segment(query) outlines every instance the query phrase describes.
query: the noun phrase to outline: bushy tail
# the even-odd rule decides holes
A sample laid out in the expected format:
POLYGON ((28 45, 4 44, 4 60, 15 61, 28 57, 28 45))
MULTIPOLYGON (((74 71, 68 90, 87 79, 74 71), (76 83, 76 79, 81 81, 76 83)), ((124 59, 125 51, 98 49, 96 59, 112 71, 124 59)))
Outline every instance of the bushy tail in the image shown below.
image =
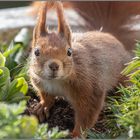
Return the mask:
POLYGON ((85 19, 86 25, 89 29, 94 30, 92 29, 99 30, 101 27, 104 32, 108 32, 112 34, 125 45, 126 49, 130 50, 133 49, 134 49, 134 47, 136 40, 140 40, 140 31, 138 28, 137 30, 133 29, 131 25, 133 25, 139 22, 140 24, 140 17, 139 19, 137 15, 140 15, 140 2, 118 2, 108 1, 104 2, 100 1, 96 2, 97 1, 89 2, 85 2, 71 2, 72 5, 75 10, 85 19))

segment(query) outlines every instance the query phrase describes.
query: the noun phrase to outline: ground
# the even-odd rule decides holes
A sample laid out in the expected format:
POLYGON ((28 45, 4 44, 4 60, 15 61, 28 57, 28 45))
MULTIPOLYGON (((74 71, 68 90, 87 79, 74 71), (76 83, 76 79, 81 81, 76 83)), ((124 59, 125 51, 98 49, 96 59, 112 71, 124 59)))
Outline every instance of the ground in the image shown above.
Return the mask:
MULTIPOLYGON (((53 106, 50 110, 49 117, 42 123, 48 123, 49 127, 50 128, 58 126, 59 128, 59 130, 67 130, 72 131, 72 130, 74 127, 74 111, 72 107, 66 100, 61 97, 56 97, 55 102, 53 106)), ((95 130, 93 131, 100 133, 105 132, 107 131, 104 125, 105 125, 105 112, 104 114, 105 109, 103 109, 96 124, 91 130, 95 130)), ((26 109, 25 114, 32 115, 34 115, 33 111, 34 109, 38 104, 39 102, 39 98, 38 100, 37 96, 32 93, 30 95, 31 97, 27 104, 27 108, 26 109)))

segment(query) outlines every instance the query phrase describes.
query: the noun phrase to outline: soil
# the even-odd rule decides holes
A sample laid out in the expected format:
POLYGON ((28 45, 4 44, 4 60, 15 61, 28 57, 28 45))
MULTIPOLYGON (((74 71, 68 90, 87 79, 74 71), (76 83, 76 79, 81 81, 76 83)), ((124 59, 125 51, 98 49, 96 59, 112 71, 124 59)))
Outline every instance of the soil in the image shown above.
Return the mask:
MULTIPOLYGON (((67 130, 72 131, 72 130, 74 127, 74 111, 72 107, 66 100, 61 97, 57 97, 53 106, 50 110, 49 117, 42 123, 48 123, 49 128, 56 127, 56 125, 59 129, 60 130, 67 130)), ((108 131, 106 127, 105 128, 106 120, 106 108, 105 106, 101 113, 96 124, 96 125, 90 130, 98 133, 103 133, 108 131)), ((32 112, 37 105, 38 105, 39 101, 39 99, 32 93, 30 93, 31 98, 30 99, 27 104, 27 107, 25 113, 26 114, 31 115, 35 115, 32 112)))
MULTIPOLYGON (((62 98, 57 98, 56 97, 55 102, 53 106, 50 110, 49 115, 49 117, 44 120, 45 121, 41 123, 48 123, 49 128, 55 127, 58 126, 59 128, 59 130, 65 130, 67 129, 71 131, 73 129, 74 125, 74 112, 70 104, 62 98)), ((31 98, 28 102, 26 112, 26 114, 30 115, 34 114, 32 112, 33 109, 34 111, 34 108, 38 105, 39 101, 36 99, 31 98)))

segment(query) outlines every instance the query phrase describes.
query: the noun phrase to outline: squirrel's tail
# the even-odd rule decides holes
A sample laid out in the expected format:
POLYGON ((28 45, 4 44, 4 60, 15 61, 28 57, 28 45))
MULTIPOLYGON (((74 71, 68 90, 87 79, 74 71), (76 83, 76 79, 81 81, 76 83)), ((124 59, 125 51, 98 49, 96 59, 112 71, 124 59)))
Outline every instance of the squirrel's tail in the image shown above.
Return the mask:
POLYGON ((88 2, 84 1, 86 2, 71 2, 72 5, 75 10, 84 18, 86 23, 86 27, 93 30, 93 29, 98 30, 102 27, 102 31, 111 33, 112 34, 120 41, 121 41, 128 50, 134 49, 134 47, 136 40, 140 40, 140 28, 136 30, 133 25, 139 22, 140 24, 140 18, 136 15, 140 15, 140 2, 120 2, 108 1, 104 2, 98 1, 88 2))

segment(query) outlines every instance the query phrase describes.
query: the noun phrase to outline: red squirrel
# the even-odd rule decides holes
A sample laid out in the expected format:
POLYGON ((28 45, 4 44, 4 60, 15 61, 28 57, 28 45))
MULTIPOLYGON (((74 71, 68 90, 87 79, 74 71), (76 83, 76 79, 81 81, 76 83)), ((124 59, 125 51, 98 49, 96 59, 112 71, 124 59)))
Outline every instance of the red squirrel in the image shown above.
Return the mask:
MULTIPOLYGON (((29 72, 31 82, 34 88, 37 92, 40 98, 40 103, 36 110, 40 120, 43 120, 43 112, 46 111, 47 113, 52 106, 54 102, 55 96, 64 96, 68 101, 72 105, 75 112, 75 125, 72 133, 74 137, 76 136, 80 137, 82 130, 93 127, 103 107, 105 98, 108 91, 116 87, 119 82, 124 82, 121 80, 125 77, 119 73, 124 69, 124 64, 130 61, 133 55, 131 53, 132 48, 134 48, 134 41, 128 33, 128 28, 120 27, 124 24, 124 20, 128 20, 133 14, 137 14, 136 9, 128 9, 129 6, 126 6, 126 11, 120 3, 119 3, 117 8, 117 2, 72 2, 73 7, 80 13, 87 23, 87 27, 94 27, 94 31, 91 31, 83 33, 73 33, 69 25, 64 16, 63 6, 61 2, 56 1, 54 2, 42 2, 39 12, 38 20, 33 32, 33 39, 31 55, 30 59, 29 72), (55 5, 57 13, 58 19, 58 31, 49 31, 46 27, 46 15, 49 8, 53 5, 55 5), (98 31, 99 27, 103 27, 103 31, 98 31)), ((133 36, 135 40, 136 36, 133 36)))

